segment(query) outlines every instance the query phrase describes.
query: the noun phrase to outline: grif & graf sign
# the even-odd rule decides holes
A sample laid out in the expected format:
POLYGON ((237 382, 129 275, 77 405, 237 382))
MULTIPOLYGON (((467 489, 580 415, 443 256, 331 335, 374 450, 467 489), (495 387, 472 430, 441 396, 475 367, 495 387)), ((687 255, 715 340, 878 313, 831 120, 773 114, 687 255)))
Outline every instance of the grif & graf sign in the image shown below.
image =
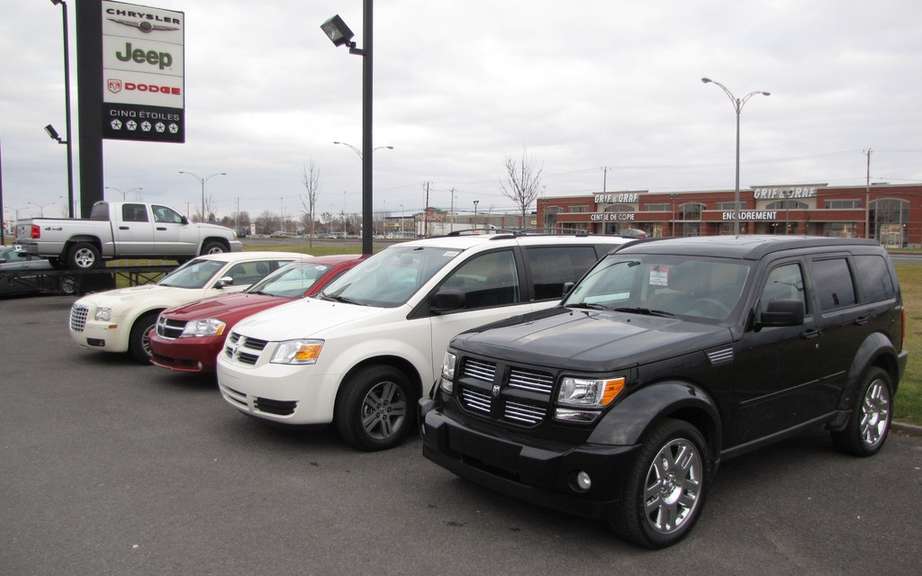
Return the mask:
POLYGON ((103 137, 109 139, 183 143, 185 139, 184 112, 184 13, 113 1, 102 0, 103 87, 103 137))

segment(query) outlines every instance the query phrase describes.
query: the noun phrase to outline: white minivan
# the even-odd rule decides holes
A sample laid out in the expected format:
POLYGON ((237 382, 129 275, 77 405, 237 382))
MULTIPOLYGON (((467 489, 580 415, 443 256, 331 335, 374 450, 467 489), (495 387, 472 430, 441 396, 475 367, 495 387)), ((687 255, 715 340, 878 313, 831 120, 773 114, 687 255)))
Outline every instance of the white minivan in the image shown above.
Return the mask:
POLYGON ((330 284, 318 297, 298 300, 251 316, 235 326, 218 358, 217 373, 221 395, 232 407, 255 417, 291 424, 314 424, 335 422, 344 440, 358 448, 370 451, 396 445, 415 425, 415 401, 428 392, 441 371, 441 363, 449 341, 459 333, 482 325, 558 304, 567 283, 576 281, 601 257, 628 240, 620 237, 565 236, 530 236, 510 234, 491 234, 432 238, 393 245, 365 261, 330 284))

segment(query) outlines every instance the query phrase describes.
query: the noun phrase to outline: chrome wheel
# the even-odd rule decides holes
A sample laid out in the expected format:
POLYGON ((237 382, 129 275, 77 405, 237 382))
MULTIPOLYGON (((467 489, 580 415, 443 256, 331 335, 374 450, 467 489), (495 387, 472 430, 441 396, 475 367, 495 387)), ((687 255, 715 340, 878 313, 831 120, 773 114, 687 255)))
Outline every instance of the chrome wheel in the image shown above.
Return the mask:
POLYGON ((890 394, 887 384, 879 378, 872 381, 867 390, 861 406, 859 426, 860 437, 867 448, 874 449, 884 440, 890 421, 890 394))
POLYGON ((152 324, 145 329, 142 336, 141 341, 141 347, 144 352, 148 357, 152 357, 152 350, 150 336, 150 332, 155 328, 155 324, 152 324))
POLYGON ((88 248, 79 248, 74 254, 73 260, 79 268, 92 268, 96 261, 96 257, 92 250, 88 248))
POLYGON ((207 250, 207 254, 219 254, 224 253, 224 249, 220 246, 216 245, 214 245, 207 250))
POLYGON ((403 390, 395 382, 386 380, 377 383, 366 393, 361 406, 361 419, 363 428, 368 436, 377 440, 386 440, 401 431, 407 412, 407 402, 403 390))
POLYGON ((703 472, 702 458, 695 444, 684 438, 675 438, 660 449, 650 466, 645 480, 643 496, 644 515, 649 526, 659 534, 672 534, 682 527, 692 516, 698 505, 701 495, 703 472))

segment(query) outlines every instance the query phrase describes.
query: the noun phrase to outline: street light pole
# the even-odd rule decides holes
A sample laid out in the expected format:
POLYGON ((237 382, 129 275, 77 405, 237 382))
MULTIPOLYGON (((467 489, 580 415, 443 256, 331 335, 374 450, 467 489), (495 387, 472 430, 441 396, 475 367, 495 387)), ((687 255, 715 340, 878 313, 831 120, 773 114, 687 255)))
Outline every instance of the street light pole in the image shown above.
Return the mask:
POLYGON ((735 235, 739 235, 740 231, 740 122, 741 112, 746 103, 752 96, 759 95, 769 96, 771 94, 766 91, 752 91, 742 98, 735 97, 731 91, 720 82, 705 77, 700 80, 705 84, 712 83, 721 88, 730 100, 735 112, 736 118, 736 131, 735 192, 734 229, 735 235))
POLYGON ((227 172, 220 172, 211 174, 205 177, 200 176, 197 174, 181 170, 177 173, 188 175, 200 181, 201 187, 201 214, 202 222, 206 222, 207 216, 205 210, 205 185, 207 181, 216 176, 226 176, 227 172))
POLYGON ((69 37, 68 16, 67 3, 63 0, 51 0, 52 4, 61 5, 62 9, 63 39, 64 68, 65 82, 65 107, 66 125, 65 130, 67 163, 68 185, 68 217, 73 219, 74 215, 73 166, 72 154, 71 113, 71 98, 69 60, 69 37))
POLYGON ((474 209, 474 226, 476 229, 477 225, 477 212, 478 208, 479 200, 475 200, 473 201, 474 209))

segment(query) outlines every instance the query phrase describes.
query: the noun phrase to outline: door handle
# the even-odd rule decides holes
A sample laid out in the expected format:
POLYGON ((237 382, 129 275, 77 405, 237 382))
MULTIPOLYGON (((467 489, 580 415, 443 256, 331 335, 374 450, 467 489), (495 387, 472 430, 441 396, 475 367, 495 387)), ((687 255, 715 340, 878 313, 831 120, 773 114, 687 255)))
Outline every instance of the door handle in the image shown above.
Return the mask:
POLYGON ((869 323, 870 321, 870 316, 866 315, 867 316, 861 316, 855 319, 854 323, 858 325, 865 325, 869 323))
POLYGON ((165 227, 157 227, 156 229, 159 231, 165 231, 168 229, 165 227))
POLYGON ((821 330, 817 329, 807 329, 802 332, 802 337, 806 339, 811 339, 819 337, 821 334, 821 330))
POLYGON ((130 230, 130 227, 128 226, 119 226, 119 229, 122 230, 130 230))

